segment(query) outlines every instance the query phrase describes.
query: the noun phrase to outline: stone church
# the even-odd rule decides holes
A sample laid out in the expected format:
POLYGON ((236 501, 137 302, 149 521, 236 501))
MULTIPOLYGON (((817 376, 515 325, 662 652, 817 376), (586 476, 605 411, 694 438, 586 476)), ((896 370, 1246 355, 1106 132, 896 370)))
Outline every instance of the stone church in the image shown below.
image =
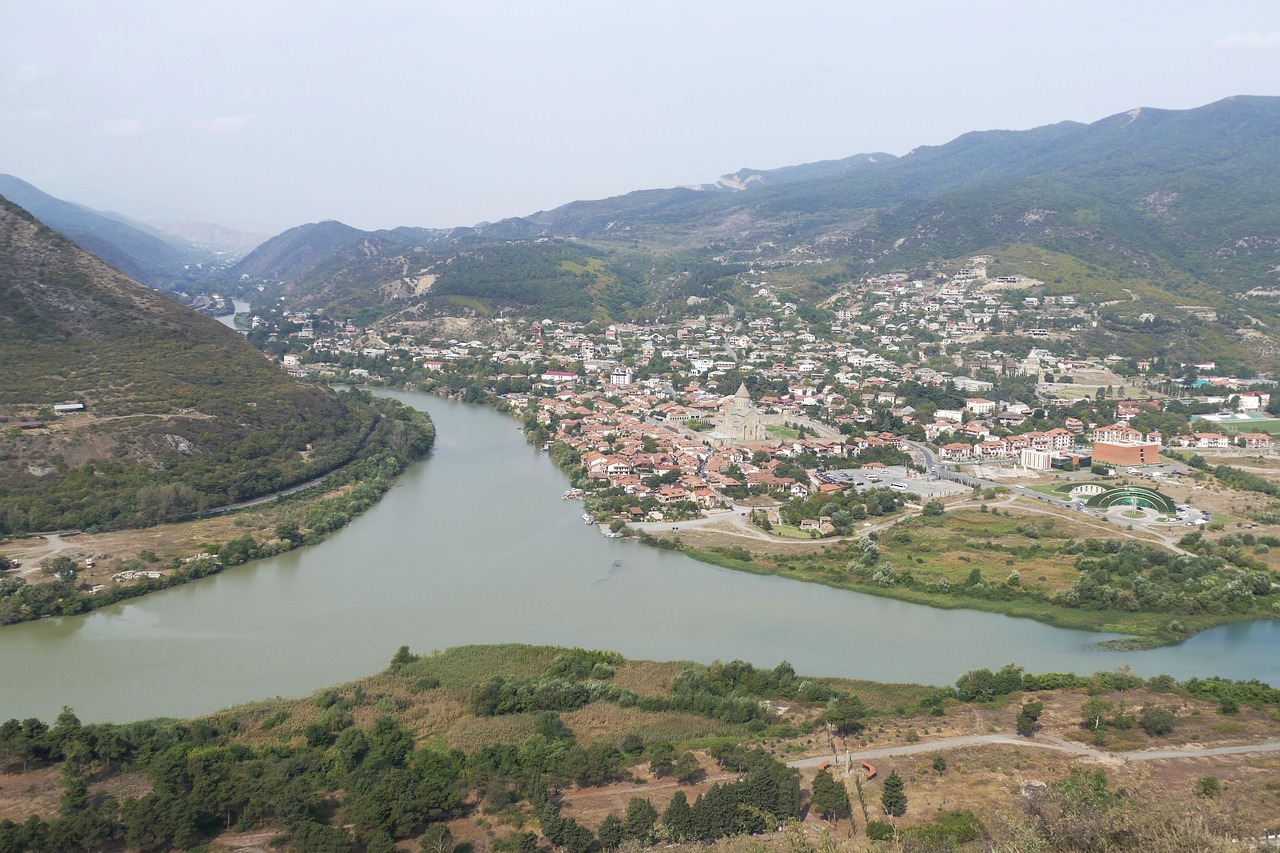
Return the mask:
POLYGON ((733 398, 723 404, 716 431, 731 438, 736 444, 761 444, 769 441, 771 437, 766 430, 760 414, 753 404, 744 383, 739 388, 733 398))

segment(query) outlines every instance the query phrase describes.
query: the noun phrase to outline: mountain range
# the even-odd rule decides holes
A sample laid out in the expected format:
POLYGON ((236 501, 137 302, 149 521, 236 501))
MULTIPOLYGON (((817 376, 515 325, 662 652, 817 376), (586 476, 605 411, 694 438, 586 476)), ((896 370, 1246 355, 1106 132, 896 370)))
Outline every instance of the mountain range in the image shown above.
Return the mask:
POLYGON ((363 232, 333 221, 299 226, 266 242, 232 269, 233 274, 270 280, 296 304, 373 318, 461 310, 534 312, 573 318, 629 319, 676 308, 674 298, 697 293, 721 298, 740 269, 791 267, 796 299, 819 301, 837 284, 878 272, 919 269, 985 253, 1035 265, 1050 291, 1141 295, 1139 308, 1185 318, 1177 305, 1210 305, 1228 324, 1273 323, 1280 282, 1280 189, 1272 174, 1280 156, 1280 97, 1234 97, 1189 111, 1136 109, 1087 124, 1066 122, 1024 131, 980 131, 899 157, 880 153, 774 170, 742 170, 701 186, 638 191, 468 228, 363 232))
MULTIPOLYGON (((891 271, 935 272, 979 254, 993 257, 993 267, 1006 273, 1033 270, 1046 293, 1075 293, 1099 303, 1125 303, 1109 309, 1122 322, 1145 313, 1185 326, 1189 307, 1204 306, 1217 318, 1197 333, 1201 352, 1275 358, 1280 347, 1238 348, 1241 330, 1270 332, 1280 321, 1280 191, 1272 173, 1280 157, 1280 98, 1239 96, 1190 110, 1135 109, 1091 123, 1062 122, 1030 130, 971 132, 943 145, 920 147, 901 157, 879 152, 772 170, 743 169, 703 185, 638 191, 607 199, 575 202, 522 217, 452 229, 403 228, 366 232, 332 220, 298 226, 264 242, 227 272, 221 284, 231 288, 246 278, 293 305, 374 322, 459 314, 533 313, 566 319, 638 320, 700 309, 702 298, 733 302, 747 270, 772 270, 772 282, 796 302, 817 304, 848 282, 891 271)), ((154 236, 100 245, 119 220, 96 233, 79 226, 87 211, 74 205, 55 216, 43 207, 37 215, 127 272, 149 266, 148 283, 178 250, 154 236), (120 259, 121 245, 146 247, 120 259)))

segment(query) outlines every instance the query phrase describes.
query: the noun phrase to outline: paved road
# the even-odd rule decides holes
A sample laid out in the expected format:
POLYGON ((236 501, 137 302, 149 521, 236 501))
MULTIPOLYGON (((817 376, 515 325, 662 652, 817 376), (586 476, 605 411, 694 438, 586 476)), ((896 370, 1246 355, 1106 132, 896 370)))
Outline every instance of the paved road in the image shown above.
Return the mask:
MULTIPOLYGON (((1107 752, 1047 735, 1029 738, 1008 734, 997 733, 982 735, 960 736, 919 743, 850 752, 848 758, 854 762, 873 759, 934 752, 939 750, 989 744, 1011 745, 1051 750, 1084 756, 1098 761, 1141 761, 1191 758, 1227 755, 1280 752, 1280 741, 1217 747, 1165 749, 1118 752, 1107 752)), ((827 761, 833 761, 832 757, 820 756, 788 762, 788 766, 800 768, 816 767, 827 761)), ((838 757, 839 762, 846 760, 844 755, 838 757)))

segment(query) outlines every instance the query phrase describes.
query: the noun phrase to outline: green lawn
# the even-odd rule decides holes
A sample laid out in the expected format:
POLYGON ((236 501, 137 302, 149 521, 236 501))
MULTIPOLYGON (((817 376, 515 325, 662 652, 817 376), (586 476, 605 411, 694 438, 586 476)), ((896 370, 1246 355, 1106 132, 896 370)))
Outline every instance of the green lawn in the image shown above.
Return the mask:
POLYGON ((808 531, 802 531, 796 526, 781 524, 775 524, 772 529, 772 534, 781 538, 804 539, 809 539, 813 538, 808 531))

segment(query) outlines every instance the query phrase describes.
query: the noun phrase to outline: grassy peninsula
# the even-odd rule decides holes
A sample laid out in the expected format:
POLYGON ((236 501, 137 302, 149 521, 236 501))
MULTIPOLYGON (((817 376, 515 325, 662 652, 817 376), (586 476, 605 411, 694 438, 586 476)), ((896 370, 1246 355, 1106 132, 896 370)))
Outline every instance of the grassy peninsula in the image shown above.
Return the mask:
POLYGON ((1280 598, 1264 561, 1274 537, 1241 532, 1212 540, 1195 531, 1181 538, 1173 551, 1136 539, 1096 538, 1101 531, 1076 521, 1025 510, 1006 502, 1003 506, 978 505, 899 518, 857 538, 787 546, 700 529, 648 537, 664 547, 677 547, 689 556, 727 568, 784 577, 945 608, 968 608, 1037 620, 1060 627, 1127 635, 1124 647, 1137 648, 1176 643, 1203 629, 1231 622, 1280 616, 1280 598))

